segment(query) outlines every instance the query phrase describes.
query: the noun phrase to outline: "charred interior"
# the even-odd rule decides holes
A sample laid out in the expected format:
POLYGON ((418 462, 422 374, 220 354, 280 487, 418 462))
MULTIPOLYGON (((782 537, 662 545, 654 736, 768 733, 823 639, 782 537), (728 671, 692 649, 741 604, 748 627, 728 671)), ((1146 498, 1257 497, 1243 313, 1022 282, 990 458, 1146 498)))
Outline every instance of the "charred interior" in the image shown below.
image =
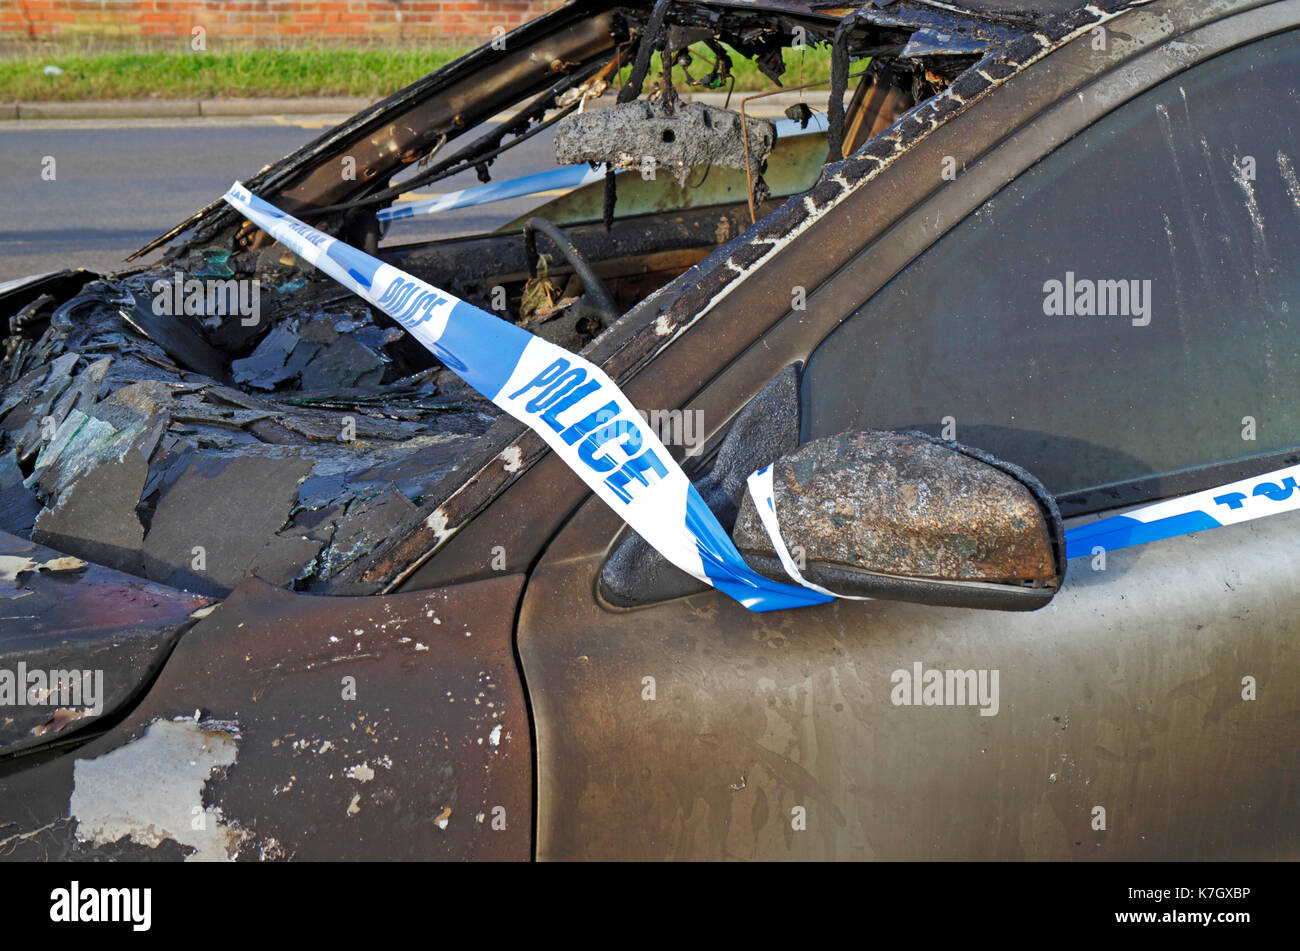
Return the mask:
MULTIPOLYGON (((1031 20, 906 0, 847 7, 824 3, 697 3, 662 0, 655 4, 571 3, 398 92, 244 182, 254 193, 331 234, 569 349, 579 351, 625 313, 790 199, 816 186, 826 165, 854 152, 988 53, 1033 31, 1031 20), (499 157, 546 130, 554 130, 557 164, 605 171, 489 233, 402 244, 388 241, 379 214, 409 193, 471 170, 489 184, 499 157), (804 99, 775 121, 753 116, 754 93, 732 92, 721 107, 683 100, 694 89, 727 93, 733 85, 730 50, 751 60, 777 90, 800 86, 804 99), (790 76, 785 53, 821 44, 832 48, 829 76, 790 76)), ((498 412, 384 315, 373 310, 216 201, 135 254, 163 251, 159 262, 107 276, 67 271, 0 295, 0 315, 8 320, 0 409, 0 530, 142 577, 219 597, 250 573, 277 585, 321 592, 356 591, 382 542, 420 523, 429 503, 459 483, 469 448, 497 421, 498 412)))

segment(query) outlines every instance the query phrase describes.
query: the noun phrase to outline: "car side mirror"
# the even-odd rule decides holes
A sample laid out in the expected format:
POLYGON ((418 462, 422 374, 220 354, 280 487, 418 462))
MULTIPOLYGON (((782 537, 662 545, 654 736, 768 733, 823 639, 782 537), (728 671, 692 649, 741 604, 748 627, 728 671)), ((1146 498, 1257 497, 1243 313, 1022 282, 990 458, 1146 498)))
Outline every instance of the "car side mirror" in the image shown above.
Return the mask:
MULTIPOLYGON (((804 579, 839 594, 940 605, 1032 611, 1048 603, 1063 582, 1066 562, 1063 529, 1055 500, 1030 473, 978 450, 917 433, 866 431, 815 440, 778 459, 772 466, 774 504, 781 540, 804 579)), ((732 536, 746 562, 769 578, 789 580, 752 497, 746 493, 732 536)))

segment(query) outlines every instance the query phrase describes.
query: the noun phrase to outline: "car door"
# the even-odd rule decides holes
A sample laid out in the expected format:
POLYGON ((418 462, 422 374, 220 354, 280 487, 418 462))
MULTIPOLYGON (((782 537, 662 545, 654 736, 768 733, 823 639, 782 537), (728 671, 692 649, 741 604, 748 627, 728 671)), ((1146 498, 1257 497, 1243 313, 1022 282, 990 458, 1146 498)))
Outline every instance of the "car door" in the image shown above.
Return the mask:
MULTIPOLYGON (((1297 683, 1293 638, 1300 601, 1296 512, 1072 561, 1063 589, 1048 607, 1025 615, 869 600, 757 615, 712 591, 616 609, 598 594, 601 571, 626 529, 594 499, 554 538, 530 578, 520 615, 519 649, 533 710, 538 758, 537 856, 542 858, 813 858, 1144 859, 1293 857, 1297 683), (905 685, 931 671, 969 673, 982 689, 961 703, 927 702, 905 685)), ((1218 10, 1198 4, 1155 4, 1114 21, 1102 40, 1085 35, 1025 70, 919 144, 811 228, 728 299, 730 314, 703 320, 676 345, 684 355, 714 347, 723 368, 680 409, 701 414, 715 446, 740 407, 787 366, 800 365, 800 439, 865 428, 921 428, 951 436, 1025 466, 1045 480, 1073 525, 1145 500, 1176 495, 1294 464, 1300 439, 1296 254, 1300 209, 1294 169, 1300 4, 1278 2, 1218 10), (730 331, 750 293, 752 340, 730 331), (1066 285, 1079 305, 1083 280, 1094 281, 1092 306, 1064 307, 1066 285)))

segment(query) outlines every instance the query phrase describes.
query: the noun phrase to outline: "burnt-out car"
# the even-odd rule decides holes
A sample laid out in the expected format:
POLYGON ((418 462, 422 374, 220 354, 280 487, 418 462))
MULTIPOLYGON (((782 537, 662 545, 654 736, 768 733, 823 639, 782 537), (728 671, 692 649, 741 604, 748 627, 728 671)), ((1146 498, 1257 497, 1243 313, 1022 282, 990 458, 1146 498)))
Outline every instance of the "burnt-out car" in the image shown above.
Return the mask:
POLYGON ((10 321, 0 402, 3 577, 0 701, 0 856, 13 859, 1049 859, 1296 858, 1298 698, 1300 382, 1299 2, 883 0, 864 3, 574 1, 380 102, 242 183, 253 194, 323 233, 576 353, 600 368, 659 428, 676 462, 754 572, 858 597, 758 613, 676 566, 605 504, 537 432, 501 411, 381 312, 217 200, 142 251, 162 260, 105 277, 72 270, 4 287, 0 311, 10 321), (400 243, 384 233, 410 191, 474 168, 489 185, 497 158, 547 128, 574 187, 491 232, 400 243), (726 46, 781 80, 786 49, 829 43, 830 78, 776 124, 736 107, 688 105, 651 65, 653 49, 709 88, 727 88, 726 46), (746 480, 769 465, 782 527, 771 532, 746 480), (211 285, 258 291, 257 308, 214 307, 211 285), (1208 494, 1150 529, 1150 505, 1208 494))

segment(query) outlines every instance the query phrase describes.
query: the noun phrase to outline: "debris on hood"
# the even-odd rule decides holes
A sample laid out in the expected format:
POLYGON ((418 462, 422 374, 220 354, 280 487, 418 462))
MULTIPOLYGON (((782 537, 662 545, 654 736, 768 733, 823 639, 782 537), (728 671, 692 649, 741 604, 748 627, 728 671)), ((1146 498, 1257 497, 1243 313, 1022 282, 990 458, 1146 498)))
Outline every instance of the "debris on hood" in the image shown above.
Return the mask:
POLYGON ((254 252, 219 256, 207 250, 186 263, 197 271, 215 267, 241 289, 257 287, 258 306, 245 312, 227 313, 204 295, 212 285, 172 266, 89 282, 57 308, 43 298, 30 302, 10 324, 20 343, 7 347, 5 373, 12 381, 0 401, 0 528, 99 564, 191 591, 221 597, 251 573, 273 584, 304 589, 327 588, 330 577, 383 541, 456 466, 465 446, 492 425, 498 411, 405 341, 404 331, 325 280, 254 252), (279 283, 261 287, 259 272, 279 283))
POLYGON ((364 388, 380 382, 391 359, 382 348, 403 338, 403 331, 394 327, 381 330, 368 322, 347 317, 339 318, 326 315, 312 319, 300 328, 296 318, 284 321, 265 337, 249 357, 234 361, 232 365, 235 381, 259 390, 271 391, 281 384, 295 380, 307 391, 347 388, 364 388))

